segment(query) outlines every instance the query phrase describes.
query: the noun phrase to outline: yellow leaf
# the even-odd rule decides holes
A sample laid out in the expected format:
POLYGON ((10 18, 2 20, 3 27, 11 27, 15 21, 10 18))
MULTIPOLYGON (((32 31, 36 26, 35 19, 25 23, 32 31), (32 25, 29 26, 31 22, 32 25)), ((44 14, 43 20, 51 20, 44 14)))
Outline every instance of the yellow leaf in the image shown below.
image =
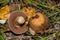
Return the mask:
POLYGON ((7 13, 8 15, 10 11, 10 7, 7 5, 3 7, 0 9, 0 19, 5 20, 9 19, 7 18, 8 16, 7 13), (5 16, 6 14, 7 16, 5 16))

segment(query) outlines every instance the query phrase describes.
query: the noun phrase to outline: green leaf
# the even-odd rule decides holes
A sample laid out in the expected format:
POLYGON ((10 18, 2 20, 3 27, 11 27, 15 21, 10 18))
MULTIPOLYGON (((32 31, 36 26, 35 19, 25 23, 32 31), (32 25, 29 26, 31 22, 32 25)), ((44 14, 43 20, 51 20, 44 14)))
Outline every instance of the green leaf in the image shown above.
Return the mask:
POLYGON ((5 33, 4 35, 5 30, 0 29, 0 40, 5 40, 5 33))
POLYGON ((1 34, 0 36, 0 40, 4 40, 4 38, 1 34))
POLYGON ((55 37, 56 33, 52 34, 51 34, 43 38, 40 39, 42 40, 46 40, 51 37, 55 37))
POLYGON ((0 0, 0 4, 3 4, 1 5, 6 4, 10 1, 8 0, 0 0))

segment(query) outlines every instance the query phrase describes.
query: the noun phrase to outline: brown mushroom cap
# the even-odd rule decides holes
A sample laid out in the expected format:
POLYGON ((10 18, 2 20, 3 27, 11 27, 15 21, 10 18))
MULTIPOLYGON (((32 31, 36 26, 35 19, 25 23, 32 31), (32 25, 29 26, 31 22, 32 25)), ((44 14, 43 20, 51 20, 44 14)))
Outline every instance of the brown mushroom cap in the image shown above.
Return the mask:
POLYGON ((38 13, 37 16, 33 17, 29 22, 30 27, 37 33, 41 33, 45 31, 44 30, 48 27, 49 27, 49 23, 48 19, 44 14, 38 13))
POLYGON ((16 34, 21 34, 27 31, 26 26, 27 25, 26 22, 28 19, 28 18, 25 13, 21 12, 13 12, 15 13, 11 13, 9 19, 8 18, 9 27, 12 32, 16 34), (25 23, 21 26, 22 25, 17 25, 15 21, 15 19, 19 16, 20 16, 24 17, 25 21, 25 23))

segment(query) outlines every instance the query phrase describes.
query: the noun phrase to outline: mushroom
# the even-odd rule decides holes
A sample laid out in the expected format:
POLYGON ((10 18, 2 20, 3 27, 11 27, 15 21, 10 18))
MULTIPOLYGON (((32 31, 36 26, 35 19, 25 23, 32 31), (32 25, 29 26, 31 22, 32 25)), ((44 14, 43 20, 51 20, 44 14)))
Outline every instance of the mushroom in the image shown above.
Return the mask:
POLYGON ((10 30, 14 33, 17 34, 21 34, 26 32, 27 31, 26 26, 27 26, 28 18, 26 14, 22 12, 14 12, 10 14, 8 21, 10 30))
POLYGON ((32 17, 29 21, 29 24, 32 29, 37 33, 39 33, 43 34, 45 30, 49 27, 49 22, 47 17, 45 17, 47 16, 41 13, 37 13, 36 16, 32 17))

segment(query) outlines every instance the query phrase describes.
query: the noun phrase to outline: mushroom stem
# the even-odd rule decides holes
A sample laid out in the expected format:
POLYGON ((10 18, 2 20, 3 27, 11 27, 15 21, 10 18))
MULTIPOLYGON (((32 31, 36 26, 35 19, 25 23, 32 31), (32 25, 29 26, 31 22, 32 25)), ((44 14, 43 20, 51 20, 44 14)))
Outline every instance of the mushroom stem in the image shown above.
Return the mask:
POLYGON ((26 23, 25 22, 25 21, 24 17, 20 16, 16 18, 17 23, 22 24, 26 23))

